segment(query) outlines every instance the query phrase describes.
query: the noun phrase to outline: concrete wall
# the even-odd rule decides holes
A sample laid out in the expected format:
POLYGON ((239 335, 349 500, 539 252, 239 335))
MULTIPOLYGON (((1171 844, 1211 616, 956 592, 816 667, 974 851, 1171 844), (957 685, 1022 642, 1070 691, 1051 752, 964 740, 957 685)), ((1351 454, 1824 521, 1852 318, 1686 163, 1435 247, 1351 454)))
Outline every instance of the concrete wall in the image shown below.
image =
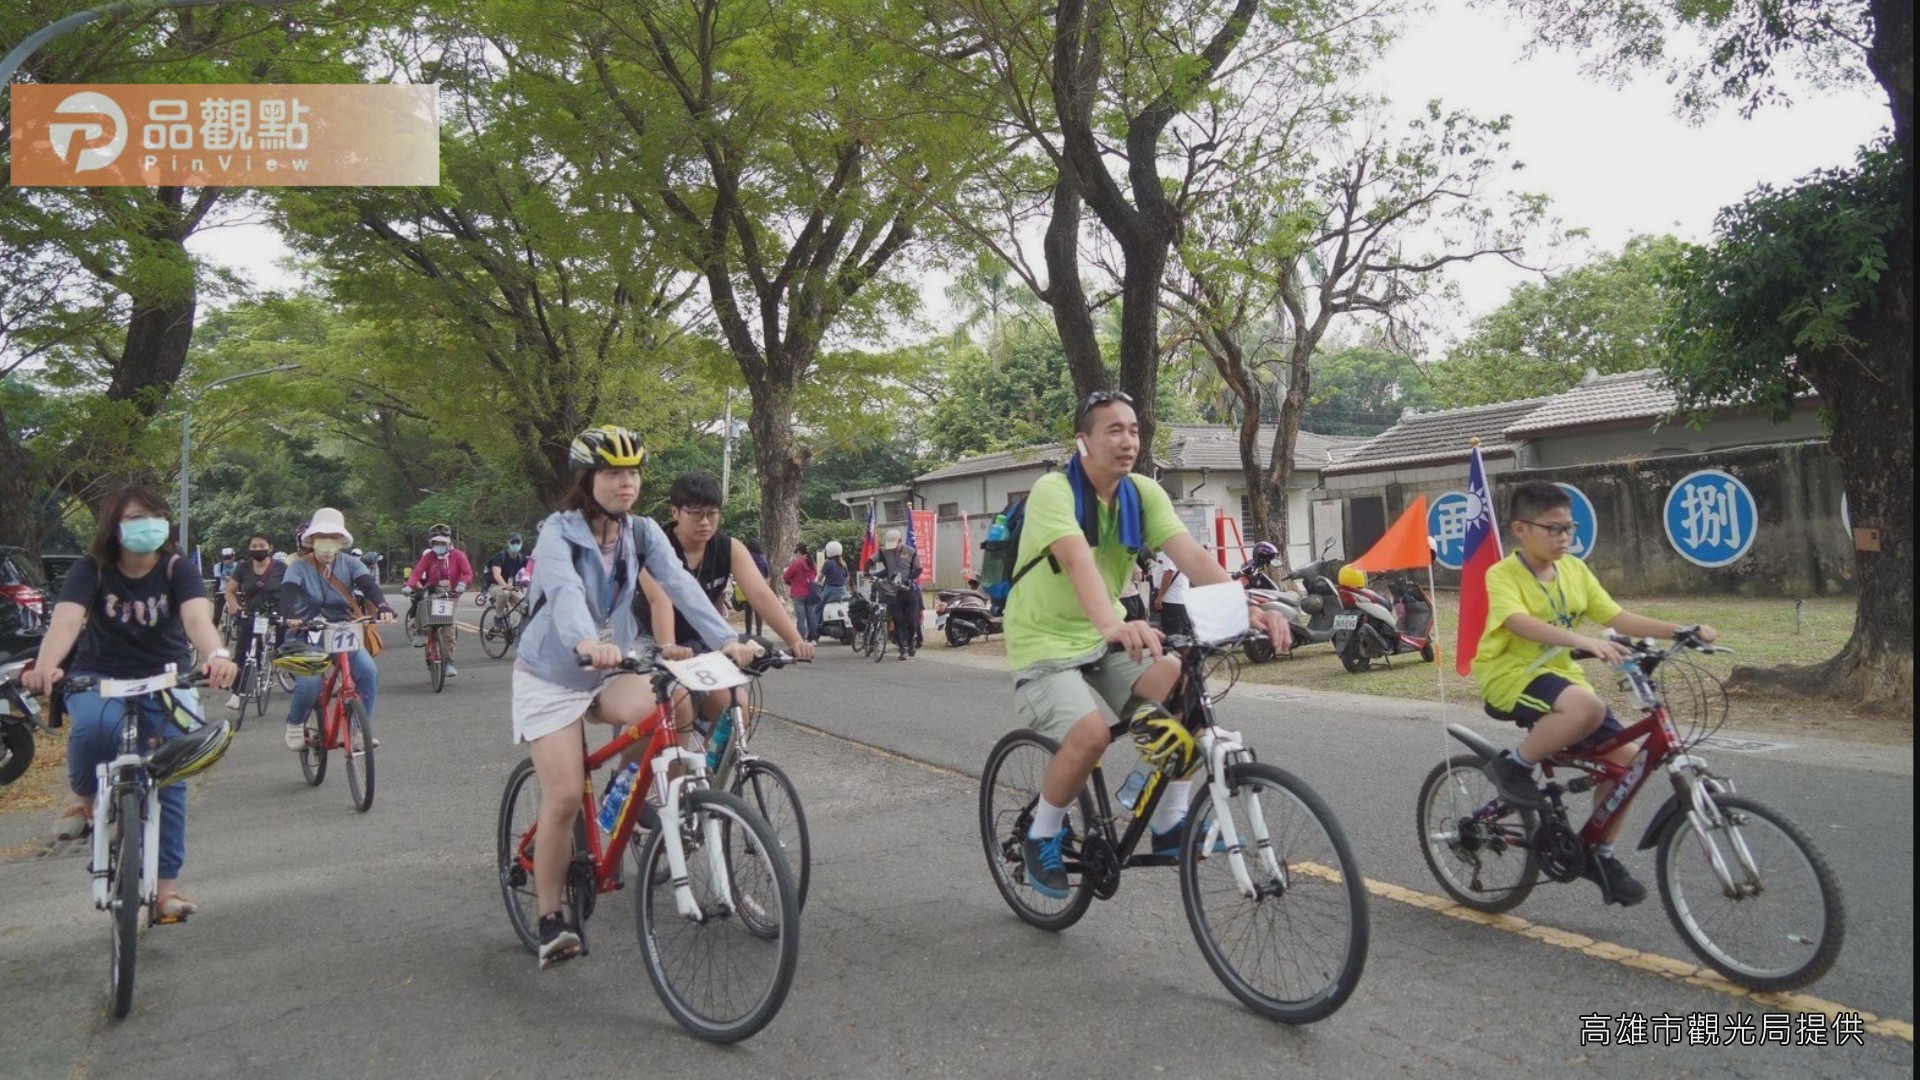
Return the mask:
MULTIPOLYGON (((1804 597, 1850 593, 1854 587, 1853 547, 1840 512, 1843 491, 1839 468, 1824 442, 1799 442, 1561 468, 1506 470, 1491 478, 1506 551, 1514 546, 1505 507, 1513 487, 1532 478, 1576 486, 1592 500, 1599 523, 1593 554, 1588 561, 1604 584, 1623 595, 1736 595, 1804 597), (1759 515, 1759 532, 1751 551, 1730 566, 1710 570, 1688 562, 1675 551, 1665 533, 1663 507, 1675 482, 1700 469, 1721 469, 1740 479, 1754 495, 1759 515)), ((1384 492, 1390 524, 1419 493, 1431 501, 1447 491, 1464 489, 1463 480, 1451 483, 1388 485, 1384 492)), ((1436 580, 1443 585, 1458 585, 1457 573, 1435 566, 1436 580)))

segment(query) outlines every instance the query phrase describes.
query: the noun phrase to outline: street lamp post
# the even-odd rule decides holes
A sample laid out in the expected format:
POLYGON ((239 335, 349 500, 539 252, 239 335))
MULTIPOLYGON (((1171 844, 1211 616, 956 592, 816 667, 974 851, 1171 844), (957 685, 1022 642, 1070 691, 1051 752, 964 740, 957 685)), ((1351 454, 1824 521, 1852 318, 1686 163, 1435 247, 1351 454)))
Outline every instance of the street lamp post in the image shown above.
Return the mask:
POLYGON ((190 520, 190 485, 191 417, 193 403, 200 395, 239 380, 299 369, 299 364, 288 363, 269 368, 240 373, 215 380, 196 390, 183 394, 184 406, 180 476, 180 545, 183 552, 191 559, 192 551, 189 528, 190 520))

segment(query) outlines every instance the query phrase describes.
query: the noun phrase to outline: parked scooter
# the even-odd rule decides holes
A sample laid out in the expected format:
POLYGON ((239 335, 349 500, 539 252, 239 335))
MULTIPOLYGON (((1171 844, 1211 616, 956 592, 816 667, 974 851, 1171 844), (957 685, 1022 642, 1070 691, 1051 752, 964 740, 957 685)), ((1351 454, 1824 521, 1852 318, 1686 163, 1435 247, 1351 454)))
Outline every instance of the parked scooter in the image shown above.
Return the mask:
POLYGON ((1334 619, 1333 645, 1348 673, 1366 672, 1375 659, 1388 660, 1393 656, 1417 652, 1424 662, 1433 662, 1436 655, 1431 633, 1433 614, 1432 603, 1421 588, 1402 573, 1390 581, 1387 596, 1368 588, 1364 573, 1349 565, 1339 572, 1339 594, 1346 607, 1334 619))
MULTIPOLYGON (((1288 656, 1303 646, 1327 642, 1332 639, 1334 619, 1341 609, 1341 601, 1331 576, 1340 566, 1339 560, 1327 558, 1334 541, 1330 538, 1322 548, 1322 559, 1282 575, 1276 582, 1267 568, 1278 569, 1278 549, 1264 541, 1255 546, 1255 559, 1234 576, 1247 585, 1250 596, 1258 600, 1263 609, 1279 612, 1290 623, 1292 644, 1288 656), (1286 587, 1289 582, 1300 582, 1300 592, 1286 587)), ((1255 639, 1245 646, 1246 656, 1255 663, 1265 663, 1276 655, 1271 644, 1263 639, 1255 639)))
POLYGON ((19 683, 20 674, 33 663, 33 657, 26 656, 0 664, 0 785, 9 784, 23 776, 35 757, 35 732, 44 729, 40 723, 38 703, 19 683))
POLYGON ((854 600, 850 593, 849 598, 824 603, 818 632, 819 637, 848 645, 854 644, 857 634, 851 611, 854 600))
POLYGON ((979 588, 980 578, 976 575, 969 575, 966 590, 939 590, 935 625, 937 630, 944 630, 949 645, 956 648, 963 647, 975 639, 1002 632, 1004 624, 1004 610, 979 588))

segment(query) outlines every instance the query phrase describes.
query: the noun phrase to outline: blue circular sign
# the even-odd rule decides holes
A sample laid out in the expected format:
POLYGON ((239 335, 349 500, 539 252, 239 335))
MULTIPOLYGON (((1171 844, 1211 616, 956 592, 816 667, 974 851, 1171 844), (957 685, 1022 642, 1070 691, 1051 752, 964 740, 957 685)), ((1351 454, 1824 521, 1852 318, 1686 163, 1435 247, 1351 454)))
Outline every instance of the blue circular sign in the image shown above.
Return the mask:
POLYGON ((1476 516, 1474 502, 1467 493, 1455 491, 1443 494, 1430 505, 1427 524, 1436 564, 1456 571, 1463 567, 1466 555, 1465 549, 1467 524, 1476 516))
POLYGON ((1589 559, 1597 542, 1597 514, 1591 501, 1580 489, 1570 484, 1556 483, 1557 487, 1568 493, 1571 499, 1571 510, 1575 527, 1572 546, 1569 553, 1584 560, 1589 559))
POLYGON ((1749 489, 1736 478, 1721 470, 1701 470, 1680 479, 1668 493, 1663 518, 1670 545, 1686 560, 1708 569, 1726 566, 1742 558, 1752 547, 1759 527, 1757 505, 1749 489))

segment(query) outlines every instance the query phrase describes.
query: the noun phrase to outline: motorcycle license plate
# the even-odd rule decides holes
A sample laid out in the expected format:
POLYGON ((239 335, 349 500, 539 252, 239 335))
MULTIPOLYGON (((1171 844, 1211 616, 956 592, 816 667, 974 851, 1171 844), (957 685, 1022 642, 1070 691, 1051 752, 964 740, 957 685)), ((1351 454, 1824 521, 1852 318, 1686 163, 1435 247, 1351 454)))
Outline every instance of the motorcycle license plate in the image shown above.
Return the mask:
POLYGON ((1335 616, 1332 627, 1336 630, 1352 630, 1357 629, 1359 622, 1359 615, 1355 613, 1343 613, 1335 616))
POLYGON ((935 627, 936 630, 943 630, 949 619, 949 616, 945 614, 940 614, 936 616, 935 627))
POLYGON ((40 714, 38 704, 34 696, 23 691, 17 691, 10 694, 16 706, 28 720, 37 720, 40 714))

